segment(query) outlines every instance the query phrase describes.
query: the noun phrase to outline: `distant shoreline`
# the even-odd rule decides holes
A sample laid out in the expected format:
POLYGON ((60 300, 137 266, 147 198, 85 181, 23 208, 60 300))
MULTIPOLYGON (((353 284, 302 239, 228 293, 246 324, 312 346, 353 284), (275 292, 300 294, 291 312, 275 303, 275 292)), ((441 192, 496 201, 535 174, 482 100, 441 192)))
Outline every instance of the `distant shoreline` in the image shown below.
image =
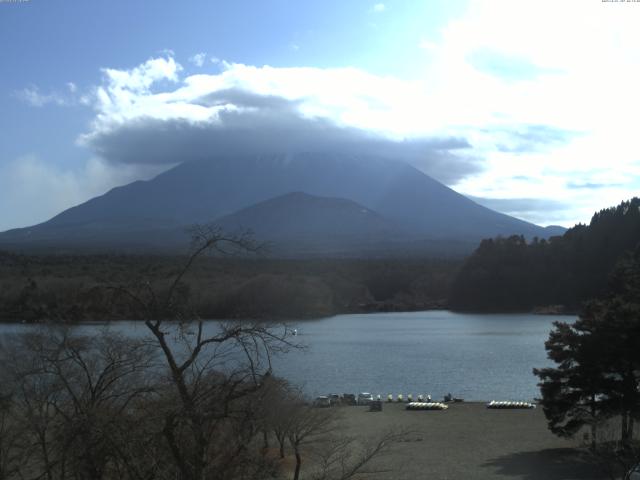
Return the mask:
MULTIPOLYGON (((430 308, 387 309, 389 308, 358 310, 348 310, 330 313, 325 315, 301 317, 280 317, 274 316, 252 317, 224 317, 202 316, 201 321, 247 321, 287 323, 298 322, 315 321, 342 315, 371 315, 389 313, 408 313, 419 312, 448 311, 454 313, 474 315, 524 315, 555 316, 576 316, 580 313, 566 310, 544 309, 534 309, 527 311, 464 311, 456 310, 442 306, 434 306, 430 308)), ((37 326, 78 325, 108 325, 112 323, 127 322, 136 322, 143 323, 145 319, 125 318, 118 318, 109 320, 103 320, 89 319, 70 322, 59 322, 43 320, 33 321, 28 321, 21 319, 0 319, 0 324, 29 325, 37 326)), ((199 320, 195 317, 193 321, 199 320)))

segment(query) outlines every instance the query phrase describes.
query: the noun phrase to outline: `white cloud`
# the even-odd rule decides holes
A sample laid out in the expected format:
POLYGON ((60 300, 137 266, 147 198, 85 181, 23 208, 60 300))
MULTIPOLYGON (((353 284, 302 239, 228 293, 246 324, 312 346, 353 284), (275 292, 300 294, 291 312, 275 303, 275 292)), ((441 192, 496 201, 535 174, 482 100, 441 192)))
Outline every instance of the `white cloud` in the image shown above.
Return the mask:
MULTIPOLYGON (((107 68, 103 69, 105 79, 104 84, 95 90, 96 106, 99 112, 95 122, 100 123, 112 121, 121 121, 133 112, 144 115, 145 107, 153 108, 153 103, 146 101, 150 98, 158 98, 151 94, 150 86, 161 81, 170 82, 177 82, 179 73, 183 68, 171 57, 164 58, 153 58, 130 70, 119 70, 107 68)), ((159 112, 149 110, 148 115, 153 116, 159 112)))
POLYGON ((175 62, 174 58, 170 56, 162 58, 153 58, 130 70, 120 70, 108 68, 102 69, 108 81, 108 87, 111 91, 120 93, 125 90, 133 93, 140 94, 148 93, 151 85, 161 80, 178 81, 178 73, 182 70, 182 66, 175 62))
POLYGON ((193 64, 198 67, 202 67, 204 64, 206 60, 207 54, 202 52, 195 54, 189 58, 189 62, 193 64))
POLYGON ((221 112, 234 108, 233 103, 209 105, 203 104, 202 99, 208 95, 229 90, 243 91, 259 96, 277 97, 295 104, 302 117, 324 119, 340 126, 358 128, 397 139, 422 137, 426 134, 439 134, 445 131, 438 128, 441 124, 428 113, 430 99, 421 82, 410 82, 392 77, 381 77, 353 68, 322 69, 309 67, 277 68, 224 63, 221 73, 192 75, 185 78, 177 77, 182 68, 171 58, 157 58, 129 71, 104 70, 107 74, 105 85, 98 88, 97 103, 98 115, 94 124, 95 131, 138 119, 149 118, 160 120, 179 119, 195 122, 215 121, 221 112), (165 81, 173 82, 166 88, 150 88, 165 81), (156 66, 152 69, 148 66, 152 63, 156 66))
POLYGON ((640 152, 634 139, 635 119, 640 108, 640 97, 636 93, 640 78, 640 55, 635 47, 640 41, 640 9, 634 4, 613 4, 575 0, 555 1, 473 0, 466 14, 444 27, 440 41, 422 44, 429 52, 424 78, 426 88, 434 100, 430 109, 445 130, 461 132, 473 144, 475 152, 484 159, 486 168, 475 176, 463 179, 455 188, 465 193, 492 198, 518 198, 559 199, 571 206, 569 211, 550 213, 546 223, 570 224, 577 220, 588 221, 594 211, 637 194, 640 169, 640 152), (519 151, 504 149, 505 132, 511 131, 511 141, 519 141, 518 129, 525 125, 543 125, 551 132, 575 132, 564 142, 557 142, 557 136, 552 134, 540 148, 519 151), (600 184, 605 172, 615 172, 609 186, 591 190, 566 188, 571 183, 600 184), (478 52, 489 53, 493 64, 486 69, 472 61, 478 52))
POLYGON ((381 3, 377 3, 372 7, 372 11, 376 13, 380 13, 385 11, 386 9, 386 8, 385 4, 381 3))

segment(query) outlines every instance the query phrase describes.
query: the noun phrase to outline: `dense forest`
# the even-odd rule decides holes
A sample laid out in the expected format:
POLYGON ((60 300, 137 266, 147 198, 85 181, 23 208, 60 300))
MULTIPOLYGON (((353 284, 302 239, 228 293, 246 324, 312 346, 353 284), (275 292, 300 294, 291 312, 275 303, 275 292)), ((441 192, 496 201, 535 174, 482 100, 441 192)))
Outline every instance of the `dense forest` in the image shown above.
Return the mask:
MULTIPOLYGON (((446 306, 450 285, 461 262, 454 260, 414 259, 342 259, 286 260, 262 257, 244 258, 207 257, 201 259, 190 271, 182 293, 202 318, 309 318, 348 312, 419 310, 446 306)), ((113 294, 116 287, 148 283, 160 291, 184 264, 186 257, 118 255, 24 255, 0 252, 0 321, 75 321, 123 319, 136 319, 126 302, 119 302, 113 294)))
POLYGON ((528 311, 537 309, 551 311, 578 311, 585 300, 597 297, 605 292, 609 276, 616 264, 626 253, 635 249, 640 242, 640 198, 634 198, 617 206, 599 211, 593 216, 589 225, 580 224, 567 231, 564 235, 546 240, 533 239, 530 243, 521 236, 483 240, 477 250, 466 261, 453 282, 449 304, 454 309, 464 311, 528 311))

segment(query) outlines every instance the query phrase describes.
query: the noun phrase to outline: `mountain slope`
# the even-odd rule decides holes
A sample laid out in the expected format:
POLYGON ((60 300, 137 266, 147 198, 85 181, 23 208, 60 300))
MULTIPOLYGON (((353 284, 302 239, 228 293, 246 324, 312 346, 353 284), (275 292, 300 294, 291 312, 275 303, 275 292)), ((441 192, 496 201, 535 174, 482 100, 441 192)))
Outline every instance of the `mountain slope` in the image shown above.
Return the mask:
POLYGON ((389 235, 398 230, 396 226, 375 212, 347 199, 314 196, 301 192, 293 192, 264 201, 215 220, 225 230, 234 230, 249 228, 259 237, 270 239, 321 236, 351 237, 389 235))
POLYGON ((292 192, 303 192, 315 196, 348 199, 376 212, 402 230, 425 239, 476 241, 489 236, 518 234, 546 237, 544 228, 487 209, 459 194, 405 163, 374 157, 359 157, 336 154, 309 153, 292 156, 273 156, 242 158, 221 158, 181 164, 149 181, 140 181, 114 189, 109 192, 63 212, 46 222, 29 228, 10 231, 0 235, 0 243, 26 245, 98 242, 103 244, 138 245, 153 237, 154 242, 160 242, 164 234, 167 238, 167 246, 172 236, 167 232, 181 230, 184 226, 211 221, 264 201, 292 192))
POLYGON ((324 252, 341 255, 358 250, 381 249, 383 245, 391 245, 393 239, 409 240, 409 236, 390 221, 373 211, 350 200, 337 198, 315 196, 300 192, 293 192, 261 202, 220 218, 214 222, 225 231, 232 232, 250 230, 258 241, 266 241, 270 243, 270 248, 280 255, 298 255, 324 252))

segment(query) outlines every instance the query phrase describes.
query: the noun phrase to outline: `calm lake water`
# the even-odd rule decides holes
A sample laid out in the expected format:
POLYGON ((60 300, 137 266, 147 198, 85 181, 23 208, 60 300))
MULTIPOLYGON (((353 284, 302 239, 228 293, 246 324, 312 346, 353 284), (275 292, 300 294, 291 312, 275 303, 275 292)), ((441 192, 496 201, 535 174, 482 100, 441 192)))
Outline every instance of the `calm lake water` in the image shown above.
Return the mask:
POLYGON ((318 394, 367 391, 384 397, 388 394, 431 394, 433 398, 441 399, 448 392, 468 400, 484 400, 499 399, 530 400, 538 396, 537 378, 532 373, 532 368, 550 365, 543 345, 555 320, 574 322, 574 316, 547 316, 524 314, 461 314, 444 311, 350 315, 343 315, 298 324, 299 339, 310 346, 307 352, 295 352, 277 362, 278 369, 284 376, 301 385, 311 394, 318 394))
MULTIPOLYGON (((524 314, 461 314, 444 311, 345 315, 297 323, 298 341, 309 347, 304 351, 294 351, 274 360, 274 372, 299 385, 310 395, 365 391, 384 396, 388 394, 431 394, 434 399, 440 399, 448 392, 468 400, 531 400, 540 395, 531 368, 550 365, 543 347, 554 320, 574 322, 574 316, 547 316, 524 314)), ((120 322, 110 327, 136 336, 145 334, 144 326, 133 322, 120 322)), ((31 328, 20 324, 0 325, 0 332, 5 334, 31 328)), ((80 329, 89 330, 102 327, 85 325, 80 329)))

